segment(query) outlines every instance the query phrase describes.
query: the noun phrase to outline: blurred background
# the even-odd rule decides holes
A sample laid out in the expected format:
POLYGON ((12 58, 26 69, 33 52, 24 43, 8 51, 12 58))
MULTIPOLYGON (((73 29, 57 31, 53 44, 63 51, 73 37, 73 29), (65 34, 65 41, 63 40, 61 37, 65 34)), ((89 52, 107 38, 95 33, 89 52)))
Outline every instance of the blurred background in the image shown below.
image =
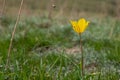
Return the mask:
MULTIPOLYGON (((51 4, 56 6, 52 12, 52 17, 57 18, 77 18, 82 16, 83 17, 92 17, 96 16, 101 17, 109 16, 114 17, 118 17, 116 18, 120 17, 120 0, 53 0, 53 3, 52 1, 51 3, 52 0, 24 0, 24 5, 22 11, 22 15, 33 16, 33 15, 40 16, 48 16, 48 15, 50 11, 51 4)), ((6 0, 5 13, 7 15, 12 16, 16 15, 19 8, 20 2, 22 0, 8 0, 7 2, 6 0)), ((3 1, 5 0, 0 0, 0 10, 2 9, 3 1)))

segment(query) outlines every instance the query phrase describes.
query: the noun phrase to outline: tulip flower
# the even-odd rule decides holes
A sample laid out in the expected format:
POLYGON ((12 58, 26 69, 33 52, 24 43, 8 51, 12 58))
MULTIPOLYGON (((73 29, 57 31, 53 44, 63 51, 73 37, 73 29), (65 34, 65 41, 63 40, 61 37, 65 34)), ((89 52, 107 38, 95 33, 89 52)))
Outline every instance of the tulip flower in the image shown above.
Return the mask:
POLYGON ((81 19, 80 19, 77 21, 70 21, 73 27, 73 30, 79 34, 83 33, 87 27, 89 23, 89 21, 87 21, 83 18, 81 19))

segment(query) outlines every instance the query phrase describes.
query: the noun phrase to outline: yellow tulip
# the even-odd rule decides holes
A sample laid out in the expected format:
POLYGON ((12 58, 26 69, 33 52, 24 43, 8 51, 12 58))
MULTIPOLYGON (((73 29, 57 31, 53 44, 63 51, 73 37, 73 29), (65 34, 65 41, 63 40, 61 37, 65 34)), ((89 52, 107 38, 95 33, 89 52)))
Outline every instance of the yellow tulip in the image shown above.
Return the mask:
POLYGON ((73 27, 74 31, 78 33, 79 34, 83 33, 87 27, 89 23, 89 21, 87 21, 83 18, 81 19, 80 19, 77 21, 70 21, 73 27))

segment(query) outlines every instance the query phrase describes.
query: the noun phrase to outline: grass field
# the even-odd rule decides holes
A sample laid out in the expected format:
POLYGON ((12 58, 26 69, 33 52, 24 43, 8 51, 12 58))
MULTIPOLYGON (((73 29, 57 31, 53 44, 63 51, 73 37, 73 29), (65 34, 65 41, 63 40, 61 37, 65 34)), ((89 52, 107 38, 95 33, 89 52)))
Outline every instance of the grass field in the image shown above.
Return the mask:
MULTIPOLYGON (((63 2, 62 0, 57 2, 56 1, 57 9, 56 8, 52 15, 52 20, 47 17, 49 11, 44 10, 44 9, 48 8, 43 4, 47 5, 45 0, 43 2, 40 6, 43 10, 38 11, 38 5, 37 1, 35 6, 35 4, 31 6, 32 2, 34 1, 30 0, 30 2, 26 0, 21 18, 17 26, 16 32, 14 38, 11 51, 9 68, 6 70, 5 68, 8 50, 9 45, 10 43, 11 35, 16 19, 15 15, 18 16, 16 12, 18 7, 15 8, 18 4, 20 0, 16 3, 16 5, 12 6, 10 5, 14 4, 15 0, 10 0, 12 1, 8 1, 8 3, 6 7, 6 14, 0 18, 0 80, 82 80, 81 71, 81 63, 80 42, 79 44, 80 39, 78 35, 73 31, 72 26, 69 21, 71 19, 78 19, 82 17, 85 17, 90 23, 88 27, 84 33, 82 34, 83 50, 85 66, 85 73, 84 80, 119 80, 120 78, 120 19, 114 16, 118 16, 116 12, 108 14, 110 12, 104 12, 103 7, 99 7, 98 4, 102 4, 104 1, 102 0, 99 2, 98 0, 94 0, 88 4, 87 0, 82 1, 74 2, 74 5, 71 6, 72 2, 72 0, 67 4, 70 6, 66 6, 67 1, 64 2, 64 7, 63 5, 61 10, 60 5, 61 4, 57 4, 63 2), (80 10, 78 4, 80 3, 82 4, 80 10), (42 11, 43 11, 42 16, 38 15, 42 11), (86 4, 93 7, 86 7, 85 4, 86 4), (35 13, 31 14, 32 11, 35 11, 35 13), (97 10, 94 6, 92 5, 97 6, 97 10), (30 14, 28 14, 30 9, 31 10, 30 14), (64 14, 64 11, 68 11, 66 12, 64 14), (26 4, 29 3, 29 5, 26 4), (102 14, 105 13, 107 14, 102 14)), ((111 1, 105 0, 105 4, 106 4, 111 1)), ((112 10, 113 12, 117 10, 112 10)))
MULTIPOLYGON (((21 20, 18 25, 13 44, 12 49, 10 61, 10 65, 9 70, 5 71, 4 68, 5 66, 7 53, 10 40, 10 34, 12 30, 15 20, 8 17, 6 17, 2 19, 2 24, 5 28, 1 31, 0 38, 0 80, 8 79, 11 80, 58 80, 77 80, 81 79, 81 70, 80 65, 81 55, 78 50, 79 48, 79 39, 77 34, 73 31, 71 26, 69 23, 64 25, 60 24, 55 20, 51 22, 46 18, 31 17, 28 19, 21 20)), ((85 32, 82 36, 83 38, 82 40, 83 42, 85 62, 86 67, 85 70, 85 80, 118 80, 120 77, 120 35, 119 29, 120 21, 114 19, 114 20, 110 18, 106 18, 101 20, 98 19, 90 20, 91 22, 89 26, 85 32)))

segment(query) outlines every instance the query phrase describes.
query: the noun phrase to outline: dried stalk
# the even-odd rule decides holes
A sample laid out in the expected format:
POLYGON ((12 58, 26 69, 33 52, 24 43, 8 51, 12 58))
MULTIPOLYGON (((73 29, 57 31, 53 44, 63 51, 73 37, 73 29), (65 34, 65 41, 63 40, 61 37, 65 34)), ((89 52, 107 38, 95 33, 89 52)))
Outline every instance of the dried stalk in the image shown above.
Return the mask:
POLYGON ((112 24, 111 29, 109 34, 109 38, 112 38, 114 30, 116 26, 115 25, 116 21, 114 21, 116 20, 112 21, 112 24))
POLYGON ((48 19, 51 19, 52 17, 52 13, 54 8, 56 7, 54 3, 55 3, 54 0, 51 0, 50 3, 49 10, 48 19))
POLYGON ((21 2, 18 14, 16 22, 14 26, 13 32, 12 33, 10 42, 8 52, 7 60, 6 65, 6 70, 8 67, 10 59, 10 55, 12 46, 13 40, 15 34, 16 28, 20 18, 22 8, 23 4, 23 1, 25 0, 21 0, 21 2))
POLYGON ((3 3, 2 10, 1 11, 1 15, 0 16, 3 16, 6 3, 6 0, 4 0, 3 3))

